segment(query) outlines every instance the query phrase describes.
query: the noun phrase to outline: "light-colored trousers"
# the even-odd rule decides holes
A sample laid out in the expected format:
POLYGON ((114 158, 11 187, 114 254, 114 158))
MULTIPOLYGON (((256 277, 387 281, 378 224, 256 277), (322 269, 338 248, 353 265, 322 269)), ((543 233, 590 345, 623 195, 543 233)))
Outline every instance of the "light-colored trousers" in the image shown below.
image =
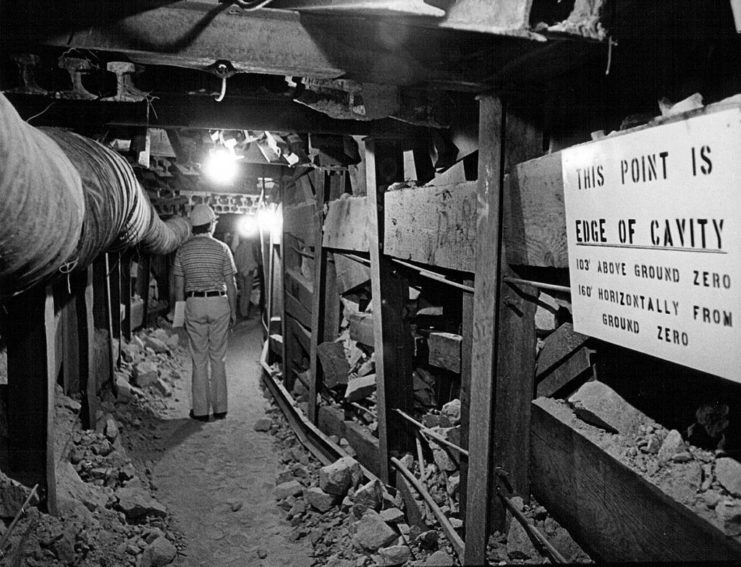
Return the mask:
POLYGON ((186 299, 185 320, 185 328, 189 338, 189 343, 192 360, 192 407, 194 415, 199 416, 207 415, 212 407, 214 413, 227 412, 227 383, 225 366, 230 315, 230 308, 227 296, 219 297, 191 297, 186 299), (212 374, 209 381, 209 361, 212 374))

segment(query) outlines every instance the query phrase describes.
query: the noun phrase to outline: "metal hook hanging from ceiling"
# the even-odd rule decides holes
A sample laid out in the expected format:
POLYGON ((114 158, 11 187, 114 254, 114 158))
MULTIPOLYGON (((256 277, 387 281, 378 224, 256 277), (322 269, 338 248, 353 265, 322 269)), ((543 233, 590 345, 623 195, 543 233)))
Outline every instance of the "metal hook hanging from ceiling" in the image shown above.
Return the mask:
POLYGON ((206 69, 221 79, 221 87, 220 94, 213 99, 217 102, 220 102, 224 100, 226 93, 227 83, 227 79, 234 75, 237 72, 230 61, 224 60, 218 60, 206 69))

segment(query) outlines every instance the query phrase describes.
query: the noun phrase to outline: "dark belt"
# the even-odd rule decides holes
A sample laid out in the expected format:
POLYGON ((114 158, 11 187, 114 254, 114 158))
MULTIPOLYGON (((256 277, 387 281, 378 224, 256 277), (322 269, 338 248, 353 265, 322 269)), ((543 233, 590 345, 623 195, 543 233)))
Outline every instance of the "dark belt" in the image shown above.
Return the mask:
POLYGON ((190 291, 186 293, 186 297, 206 297, 225 296, 227 292, 223 291, 190 291))

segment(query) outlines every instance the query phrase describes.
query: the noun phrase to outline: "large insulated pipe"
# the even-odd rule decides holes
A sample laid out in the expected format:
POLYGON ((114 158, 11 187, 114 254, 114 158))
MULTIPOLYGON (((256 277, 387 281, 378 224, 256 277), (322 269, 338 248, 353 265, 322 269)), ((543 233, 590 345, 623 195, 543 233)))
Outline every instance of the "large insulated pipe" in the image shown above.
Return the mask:
POLYGON ((88 265, 102 252, 121 249, 140 244, 145 251, 156 254, 166 254, 175 250, 190 234, 190 225, 186 219, 172 219, 165 223, 159 218, 129 164, 121 155, 99 143, 68 131, 49 128, 42 131, 23 122, 5 98, 0 94, 0 125, 5 126, 0 133, 0 158, 13 167, 0 169, 0 225, 0 299, 21 291, 59 272, 60 268, 81 268, 88 265), (23 140, 25 145, 13 144, 11 132, 23 140), (77 217, 70 213, 73 204, 77 205, 77 217), (21 259, 14 262, 5 261, 17 257, 21 259), (41 240, 37 246, 33 238, 41 240))
POLYGON ((61 269, 74 254, 81 234, 85 205, 80 175, 56 143, 41 131, 26 124, 5 97, 0 93, 0 298, 9 297, 50 277, 61 269))

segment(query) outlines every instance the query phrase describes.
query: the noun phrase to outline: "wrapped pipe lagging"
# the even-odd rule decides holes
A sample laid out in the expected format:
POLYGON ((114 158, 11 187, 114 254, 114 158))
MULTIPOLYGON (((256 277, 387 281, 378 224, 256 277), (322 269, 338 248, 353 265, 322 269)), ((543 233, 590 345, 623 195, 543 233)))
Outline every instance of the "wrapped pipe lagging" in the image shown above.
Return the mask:
POLYGON ((0 194, 0 299, 20 292, 60 273, 87 266, 101 253, 139 245, 147 252, 161 255, 173 252, 190 234, 190 224, 186 219, 176 218, 163 222, 157 214, 126 159, 98 142, 65 130, 49 128, 42 131, 23 122, 9 102, 0 94, 0 194))
POLYGON ((75 254, 82 230, 85 202, 80 174, 55 142, 44 133, 24 122, 6 98, 0 94, 0 298, 8 297, 49 278, 59 271, 75 254))

